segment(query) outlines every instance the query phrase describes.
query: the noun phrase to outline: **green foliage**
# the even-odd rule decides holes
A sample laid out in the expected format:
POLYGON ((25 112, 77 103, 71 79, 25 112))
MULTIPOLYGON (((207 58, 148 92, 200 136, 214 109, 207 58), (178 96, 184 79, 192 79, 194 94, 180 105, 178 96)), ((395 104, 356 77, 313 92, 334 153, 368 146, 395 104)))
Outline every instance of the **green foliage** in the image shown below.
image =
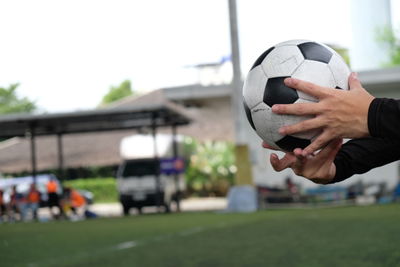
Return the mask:
POLYGON ((397 36, 395 31, 394 31, 392 27, 388 26, 380 28, 377 31, 377 40, 383 47, 388 49, 390 57, 389 62, 387 62, 383 65, 388 67, 393 66, 400 65, 400 40, 397 36))
POLYGON ((225 195, 230 185, 232 186, 236 169, 234 162, 234 148, 233 144, 226 142, 207 142, 201 143, 191 138, 185 139, 186 148, 191 154, 189 163, 185 173, 186 181, 189 193, 197 193, 203 195, 207 195, 211 194, 216 195, 225 195))
POLYGON ((37 108, 36 107, 35 103, 29 100, 28 98, 24 97, 21 98, 17 96, 16 90, 19 85, 20 84, 13 84, 8 87, 9 88, 1 87, 0 88, 0 114, 17 113, 28 113, 33 111, 37 108))
POLYGON ((66 186, 89 191, 93 193, 94 197, 94 203, 103 202, 118 202, 118 196, 116 188, 116 182, 115 178, 86 178, 88 179, 83 179, 69 180, 64 182, 63 185, 66 186))
POLYGON ((131 82, 128 80, 124 80, 120 85, 116 87, 112 86, 109 90, 109 92, 103 97, 101 105, 102 104, 108 104, 116 101, 128 96, 132 95, 133 93, 131 86, 131 82))

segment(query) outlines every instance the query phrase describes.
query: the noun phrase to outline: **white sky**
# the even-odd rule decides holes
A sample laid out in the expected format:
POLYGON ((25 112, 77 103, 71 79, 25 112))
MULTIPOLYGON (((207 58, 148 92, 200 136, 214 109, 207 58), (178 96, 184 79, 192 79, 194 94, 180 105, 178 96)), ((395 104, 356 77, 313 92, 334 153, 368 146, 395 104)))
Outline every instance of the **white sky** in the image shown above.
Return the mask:
MULTIPOLYGON (((20 82, 19 94, 34 99, 42 110, 56 112, 95 108, 111 85, 117 85, 125 79, 130 79, 134 88, 139 91, 181 84, 189 83, 197 77, 183 66, 218 61, 222 56, 230 54, 228 15, 228 0, 149 0, 145 1, 121 0, 70 0, 66 1, 44 0, 0 0, 0 86, 4 87, 16 82, 20 82)), ((348 47, 351 42, 350 15, 349 0, 304 0, 300 1, 292 0, 269 1, 261 0, 238 0, 238 17, 242 63, 244 73, 260 53, 276 43, 289 39, 307 39, 336 44, 348 47)))

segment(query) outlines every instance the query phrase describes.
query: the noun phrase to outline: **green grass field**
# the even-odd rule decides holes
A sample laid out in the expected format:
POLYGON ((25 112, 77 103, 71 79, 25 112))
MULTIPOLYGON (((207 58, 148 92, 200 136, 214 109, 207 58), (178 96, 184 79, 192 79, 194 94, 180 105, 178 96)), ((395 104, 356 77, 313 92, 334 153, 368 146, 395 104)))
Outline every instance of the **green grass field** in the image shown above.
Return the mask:
POLYGON ((344 266, 400 266, 400 205, 383 205, 385 206, 350 207, 298 210, 267 210, 249 214, 193 213, 162 215, 148 215, 123 218, 97 219, 89 221, 12 224, 0 224, 0 266, 163 266, 344 266))

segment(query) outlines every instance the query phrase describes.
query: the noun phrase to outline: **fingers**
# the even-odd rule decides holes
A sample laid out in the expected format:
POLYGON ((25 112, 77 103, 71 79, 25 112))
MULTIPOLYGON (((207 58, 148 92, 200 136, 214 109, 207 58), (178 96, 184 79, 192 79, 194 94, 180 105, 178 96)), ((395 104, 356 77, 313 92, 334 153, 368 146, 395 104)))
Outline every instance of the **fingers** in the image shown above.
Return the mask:
POLYGON ((323 162, 333 161, 342 144, 343 139, 339 138, 337 139, 335 139, 332 141, 316 155, 315 159, 320 161, 323 162))
POLYGON ((272 155, 271 153, 270 160, 271 164, 275 171, 279 172, 289 167, 296 161, 296 157, 287 153, 285 155, 282 159, 279 159, 277 155, 278 154, 273 153, 272 155))
POLYGON ((299 159, 303 158, 302 153, 302 149, 300 148, 295 148, 293 152, 295 156, 299 159))
POLYGON ((332 163, 334 159, 341 148, 343 143, 343 138, 339 138, 332 141, 333 144, 331 145, 333 146, 331 151, 329 155, 328 154, 328 158, 332 160, 332 163))
POLYGON ((315 97, 318 99, 320 99, 324 97, 329 89, 327 88, 322 87, 312 83, 297 79, 291 78, 286 78, 284 81, 285 85, 294 89, 299 90, 305 93, 315 97))
POLYGON ((327 131, 323 132, 308 146, 302 151, 302 155, 305 156, 311 155, 311 154, 320 149, 324 147, 325 143, 326 144, 332 139, 331 134, 330 135, 327 131))
POLYGON ((320 128, 324 126, 324 125, 320 118, 316 117, 317 118, 308 119, 292 125, 284 126, 279 129, 279 133, 282 135, 295 134, 293 133, 303 132, 320 128))
POLYGON ((276 104, 272 106, 272 110, 274 113, 281 114, 302 115, 311 115, 318 114, 320 113, 320 109, 318 103, 296 103, 292 104, 276 104))
POLYGON ((262 147, 267 149, 274 150, 278 150, 276 148, 271 146, 264 141, 262 143, 262 147))
POLYGON ((349 82, 349 86, 350 90, 361 88, 362 88, 361 82, 359 80, 356 73, 353 72, 349 77, 348 82, 349 82))

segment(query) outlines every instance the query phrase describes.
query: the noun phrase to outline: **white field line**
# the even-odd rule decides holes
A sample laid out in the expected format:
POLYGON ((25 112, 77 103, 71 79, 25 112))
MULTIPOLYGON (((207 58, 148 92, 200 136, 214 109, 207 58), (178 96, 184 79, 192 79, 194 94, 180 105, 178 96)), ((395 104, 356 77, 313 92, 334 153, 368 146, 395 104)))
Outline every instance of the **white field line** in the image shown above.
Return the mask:
MULTIPOLYGON (((75 260, 93 257, 109 252, 113 252, 121 250, 130 249, 140 246, 147 245, 153 243, 159 242, 176 237, 185 237, 203 232, 209 230, 213 229, 217 229, 224 228, 230 224, 226 222, 221 222, 214 225, 206 226, 198 226, 186 229, 178 232, 167 234, 155 236, 148 239, 138 240, 131 240, 120 243, 112 246, 108 246, 94 251, 82 251, 73 255, 73 257, 75 260)), ((63 262, 62 258, 53 258, 45 260, 39 263, 35 262, 30 263, 26 266, 32 267, 35 266, 52 266, 56 263, 63 262)), ((68 255, 67 258, 71 259, 72 255, 68 255)))
POLYGON ((177 234, 180 236, 187 236, 195 234, 203 231, 207 229, 204 227, 199 226, 194 228, 193 228, 182 231, 177 234))
POLYGON ((120 250, 132 248, 137 246, 137 242, 133 241, 129 241, 121 243, 114 247, 116 250, 120 250))
MULTIPOLYGON (((138 241, 132 240, 126 241, 113 246, 109 247, 102 248, 95 251, 82 251, 75 254, 66 256, 66 257, 71 258, 71 255, 75 259, 82 259, 91 257, 95 257, 96 255, 100 255, 108 252, 121 251, 119 250, 131 249, 140 246, 163 241, 171 238, 180 236, 181 237, 196 234, 205 230, 210 229, 216 228, 216 226, 207 227, 199 226, 191 228, 178 232, 174 233, 155 236, 147 240, 146 239, 138 241)), ((30 267, 39 266, 52 266, 55 264, 63 261, 62 258, 52 258, 39 262, 35 262, 29 263, 26 265, 30 267)))

